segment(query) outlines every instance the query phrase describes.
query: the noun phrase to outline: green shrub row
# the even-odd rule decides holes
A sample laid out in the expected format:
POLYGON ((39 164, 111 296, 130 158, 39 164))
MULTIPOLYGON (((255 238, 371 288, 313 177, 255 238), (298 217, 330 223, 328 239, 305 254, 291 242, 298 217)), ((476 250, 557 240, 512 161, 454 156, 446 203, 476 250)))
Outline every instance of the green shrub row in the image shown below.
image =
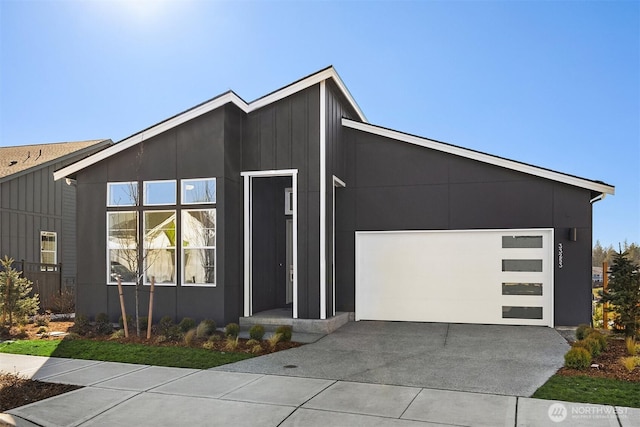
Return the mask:
POLYGON ((565 355, 565 366, 569 368, 578 369, 586 369, 591 366, 592 358, 596 357, 607 348, 607 338, 598 331, 586 325, 580 325, 576 332, 577 341, 573 344, 571 349, 565 355))

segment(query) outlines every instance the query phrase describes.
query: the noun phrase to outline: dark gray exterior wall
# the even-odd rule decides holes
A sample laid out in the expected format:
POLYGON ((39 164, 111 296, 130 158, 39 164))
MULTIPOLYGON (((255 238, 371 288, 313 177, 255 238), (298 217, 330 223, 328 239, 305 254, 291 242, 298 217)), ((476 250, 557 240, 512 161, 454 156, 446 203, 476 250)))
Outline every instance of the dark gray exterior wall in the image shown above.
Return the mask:
POLYGON ((79 155, 66 157, 57 162, 43 165, 6 178, 0 184, 0 257, 9 256, 16 260, 36 263, 40 263, 40 231, 57 232, 57 262, 62 264, 62 287, 75 287, 76 279, 76 190, 75 186, 66 184, 64 180, 53 181, 53 172, 105 146, 99 143, 94 149, 84 149, 79 155))
MULTIPOLYGON (((352 119, 357 118, 357 114, 332 80, 327 80, 326 85, 326 109, 325 113, 326 121, 325 141, 326 157, 326 231, 326 293, 327 297, 326 316, 329 317, 333 315, 333 271, 334 267, 333 244, 334 235, 333 224, 334 209, 333 204, 334 184, 333 175, 348 185, 347 179, 349 166, 348 147, 348 142, 344 137, 341 122, 343 117, 352 119)), ((344 190, 341 188, 335 188, 336 196, 344 190)), ((341 237, 336 234, 336 241, 341 237)), ((335 257, 337 263, 339 258, 335 257)))
MULTIPOLYGON (((211 318, 220 324, 237 320, 238 304, 230 304, 226 310, 225 292, 237 295, 238 284, 233 278, 238 275, 238 266, 233 262, 226 263, 239 253, 237 246, 231 248, 232 256, 226 256, 227 243, 238 238, 234 233, 234 222, 227 228, 226 220, 238 212, 238 196, 227 196, 227 188, 233 192, 239 190, 233 180, 226 179, 225 168, 232 170, 239 164, 239 160, 226 159, 225 148, 233 153, 233 142, 238 146, 238 141, 227 140, 226 130, 232 127, 228 121, 241 120, 231 106, 225 106, 201 116, 97 163, 77 173, 78 209, 78 246, 81 250, 79 259, 77 295, 77 312, 92 315, 102 312, 108 313, 112 321, 121 316, 116 286, 106 285, 107 268, 106 263, 106 191, 108 182, 175 179, 179 185, 179 179, 217 177, 216 287, 179 286, 156 286, 154 298, 154 322, 163 316, 169 316, 177 320, 187 316, 197 319, 211 318), (232 235, 233 239, 227 238, 227 233, 232 235), (227 198, 232 205, 226 205, 227 198)), ((134 286, 125 286, 126 313, 134 313, 134 286)), ((148 292, 141 292, 141 311, 146 315, 148 304, 148 292)), ((181 278, 181 253, 177 247, 176 278, 181 278)), ((163 210, 163 207, 138 207, 138 211, 149 210, 163 210)), ((177 210, 182 209, 178 196, 177 210)), ((233 138, 239 136, 232 132, 228 135, 233 138)), ((119 210, 133 210, 128 206, 119 210)), ((180 221, 177 222, 179 234, 180 221)))
MULTIPOLYGON (((319 141, 319 85, 315 85, 249 114, 246 120, 243 132, 242 159, 242 170, 247 171, 287 169, 298 169, 298 285, 298 317, 303 318, 319 318, 319 182, 320 178, 319 161, 320 154, 319 141)), ((254 293, 259 284, 254 275, 254 293)))
POLYGON ((591 208, 590 191, 398 141, 346 128, 342 132, 348 147, 349 166, 346 177, 347 187, 337 192, 337 260, 337 307, 339 311, 354 311, 355 291, 355 260, 354 231, 377 230, 447 230, 525 228, 553 228, 555 232, 555 325, 573 325, 590 322, 591 208), (578 227, 578 241, 570 242, 568 238, 570 227, 578 227), (563 248, 563 267, 558 264, 558 247, 561 243, 563 248))

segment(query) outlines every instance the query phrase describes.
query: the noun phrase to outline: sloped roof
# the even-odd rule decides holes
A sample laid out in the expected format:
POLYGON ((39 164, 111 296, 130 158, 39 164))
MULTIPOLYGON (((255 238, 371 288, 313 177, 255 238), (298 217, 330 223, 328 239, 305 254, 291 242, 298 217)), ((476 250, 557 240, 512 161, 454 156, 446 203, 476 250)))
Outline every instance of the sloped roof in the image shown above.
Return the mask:
POLYGON ((232 103, 246 113, 254 111, 329 79, 332 79, 353 109, 360 120, 366 122, 366 118, 332 65, 326 68, 294 82, 284 87, 248 103, 232 91, 228 91, 222 94, 124 139, 103 151, 59 170, 54 173, 54 179, 58 180, 64 177, 72 176, 77 172, 91 165, 138 144, 144 140, 146 140, 186 122, 216 109, 228 103, 232 103))
POLYGON ((599 194, 614 194, 615 190, 613 186, 602 182, 579 177, 524 163, 442 142, 370 124, 342 118, 342 125, 349 128, 416 145, 497 166, 560 182, 587 189, 599 194))
POLYGON ((30 169, 41 167, 51 162, 58 161, 91 148, 99 148, 93 146, 102 145, 107 145, 108 139, 94 140, 40 144, 19 146, 0 147, 0 180, 30 169))

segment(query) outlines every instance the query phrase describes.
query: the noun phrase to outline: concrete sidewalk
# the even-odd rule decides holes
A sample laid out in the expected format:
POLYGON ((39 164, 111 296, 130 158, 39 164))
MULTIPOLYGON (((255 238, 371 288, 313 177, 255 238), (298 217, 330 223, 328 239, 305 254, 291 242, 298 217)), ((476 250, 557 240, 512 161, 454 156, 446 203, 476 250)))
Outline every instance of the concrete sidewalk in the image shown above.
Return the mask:
POLYGON ((0 371, 10 372, 45 381, 83 385, 85 388, 11 410, 0 419, 18 426, 119 426, 123 425, 156 426, 194 425, 283 426, 419 426, 454 425, 493 426, 640 426, 640 409, 548 401, 529 398, 413 387, 288 376, 161 367, 118 363, 0 354, 0 371))

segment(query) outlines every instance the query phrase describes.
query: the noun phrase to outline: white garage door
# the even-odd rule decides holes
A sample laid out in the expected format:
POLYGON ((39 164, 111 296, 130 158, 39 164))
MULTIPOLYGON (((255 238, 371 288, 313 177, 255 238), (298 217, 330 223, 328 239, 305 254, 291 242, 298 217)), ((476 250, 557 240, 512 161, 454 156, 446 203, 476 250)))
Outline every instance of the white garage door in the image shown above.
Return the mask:
POLYGON ((356 232, 356 320, 380 320, 553 326, 552 300, 553 290, 553 232, 548 229, 526 230, 421 231, 356 232))

